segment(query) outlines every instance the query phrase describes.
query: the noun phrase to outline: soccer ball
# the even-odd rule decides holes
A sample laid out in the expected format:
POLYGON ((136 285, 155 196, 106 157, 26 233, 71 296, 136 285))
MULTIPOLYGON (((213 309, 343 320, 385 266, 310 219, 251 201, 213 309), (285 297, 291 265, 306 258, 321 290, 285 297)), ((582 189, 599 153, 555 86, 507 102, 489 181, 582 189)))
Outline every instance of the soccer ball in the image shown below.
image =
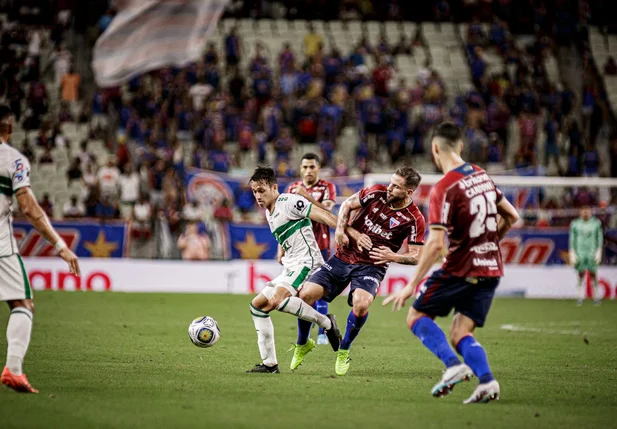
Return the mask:
POLYGON ((220 338, 220 330, 216 320, 207 316, 197 318, 191 322, 188 329, 188 333, 192 343, 199 347, 207 348, 213 346, 220 338))

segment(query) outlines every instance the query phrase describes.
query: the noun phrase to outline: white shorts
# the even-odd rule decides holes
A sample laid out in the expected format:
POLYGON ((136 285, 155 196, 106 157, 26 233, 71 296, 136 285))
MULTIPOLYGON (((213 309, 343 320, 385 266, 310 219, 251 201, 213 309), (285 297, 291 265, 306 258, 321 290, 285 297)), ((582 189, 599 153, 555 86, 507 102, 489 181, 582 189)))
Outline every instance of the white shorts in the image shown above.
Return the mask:
POLYGON ((33 295, 31 286, 21 257, 17 253, 9 256, 0 257, 0 301, 8 301, 15 300, 32 299, 33 295))
POLYGON ((270 299, 274 294, 276 287, 282 287, 289 291, 293 297, 297 296, 303 285, 308 279, 319 267, 318 265, 312 269, 308 266, 298 265, 299 266, 285 267, 282 273, 271 281, 266 284, 265 288, 261 292, 266 298, 270 299))

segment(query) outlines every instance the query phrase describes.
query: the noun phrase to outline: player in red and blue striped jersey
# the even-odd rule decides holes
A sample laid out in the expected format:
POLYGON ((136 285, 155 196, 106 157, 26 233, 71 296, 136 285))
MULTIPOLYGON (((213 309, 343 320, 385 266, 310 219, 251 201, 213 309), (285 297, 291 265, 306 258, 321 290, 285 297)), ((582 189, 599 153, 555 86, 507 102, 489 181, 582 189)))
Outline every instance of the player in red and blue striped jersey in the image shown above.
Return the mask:
POLYGON ((500 387, 493 375, 483 348, 473 335, 475 328, 483 326, 491 306, 495 291, 503 274, 503 267, 499 242, 518 219, 518 214, 484 170, 477 166, 466 162, 460 156, 463 146, 460 129, 452 123, 443 123, 437 127, 432 140, 432 151, 437 167, 444 172, 444 177, 432 188, 430 196, 429 235, 413 279, 406 287, 384 300, 384 306, 393 301, 394 310, 400 309, 411 296, 445 246, 446 236, 449 242, 449 250, 443 267, 433 273, 421 288, 407 318, 407 324, 414 335, 445 364, 446 368, 441 380, 432 390, 433 396, 440 397, 448 395, 455 385, 475 375, 479 380, 479 385, 465 403, 487 402, 499 398, 500 387), (464 359, 463 364, 448 342, 444 333, 434 321, 434 317, 446 317, 453 308, 455 312, 450 331, 450 342, 464 359))

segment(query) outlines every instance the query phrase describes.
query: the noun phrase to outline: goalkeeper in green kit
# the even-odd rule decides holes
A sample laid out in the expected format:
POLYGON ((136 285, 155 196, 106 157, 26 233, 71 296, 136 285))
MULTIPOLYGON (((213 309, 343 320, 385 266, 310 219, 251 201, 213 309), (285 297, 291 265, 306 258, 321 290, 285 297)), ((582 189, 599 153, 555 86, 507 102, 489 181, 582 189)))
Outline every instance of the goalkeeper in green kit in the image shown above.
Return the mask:
POLYGON ((580 217, 571 222, 570 226, 569 243, 569 253, 570 263, 574 266, 578 273, 578 286, 579 296, 577 304, 581 306, 585 298, 586 290, 583 284, 584 275, 587 270, 593 282, 594 295, 594 304, 599 305, 601 300, 598 294, 598 287, 596 274, 597 268, 602 259, 603 239, 602 225, 599 219, 592 217, 590 207, 585 206, 581 208, 580 217))

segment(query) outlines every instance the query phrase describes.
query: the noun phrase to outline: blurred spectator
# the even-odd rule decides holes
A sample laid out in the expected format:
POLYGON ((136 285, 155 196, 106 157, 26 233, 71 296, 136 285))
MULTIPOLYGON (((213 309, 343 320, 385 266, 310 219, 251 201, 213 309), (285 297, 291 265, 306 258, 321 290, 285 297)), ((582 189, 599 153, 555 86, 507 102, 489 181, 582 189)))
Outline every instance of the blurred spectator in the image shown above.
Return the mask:
POLYGON ((114 158, 110 156, 108 160, 107 165, 100 167, 97 173, 97 180, 101 194, 102 195, 114 196, 117 194, 120 174, 120 172, 118 168, 115 164, 114 158))
POLYGON ((613 76, 617 75, 617 62, 616 62, 614 57, 613 56, 609 56, 604 66, 604 72, 606 75, 613 76))
POLYGON ((120 209, 122 217, 126 219, 130 218, 131 214, 139 196, 140 190, 140 179, 138 174, 133 170, 133 166, 130 162, 125 164, 124 171, 120 176, 118 180, 120 203, 120 209))
POLYGON ((598 177, 599 174, 600 156, 596 146, 590 143, 583 154, 583 177, 598 177))
POLYGON ((133 208, 132 217, 132 227, 133 237, 138 238, 147 239, 151 236, 152 226, 152 216, 153 212, 150 203, 146 197, 143 194, 133 208))
POLYGON ((79 97, 79 89, 81 78, 79 74, 75 72, 74 67, 70 66, 67 73, 62 77, 61 81, 62 101, 68 102, 73 105, 73 110, 75 110, 74 104, 78 101, 79 97))
POLYGON ((95 162, 95 158, 93 154, 87 150, 88 140, 83 140, 80 145, 80 149, 77 155, 80 161, 80 166, 82 171, 86 171, 87 167, 95 162))
POLYGON ((254 210, 255 206, 255 200, 251 189, 249 185, 245 183, 242 183, 235 196, 236 206, 245 220, 250 213, 254 210))
POLYGON ((60 88, 64 75, 69 72, 72 60, 72 55, 62 44, 58 44, 55 49, 50 58, 50 61, 53 65, 55 77, 54 83, 56 88, 60 88))
POLYGON ((203 110, 206 98, 211 94, 214 88, 206 82, 206 76, 200 77, 199 82, 190 87, 189 91, 192 101, 195 112, 200 112, 203 110))
POLYGON ((54 160, 51 153, 51 149, 48 147, 46 147, 41 155, 38 160, 39 164, 53 164, 54 160))
POLYGON ((100 200, 96 206, 96 217, 102 219, 116 219, 120 217, 120 213, 117 204, 114 203, 110 195, 103 193, 100 200))
POLYGON ((204 261, 209 259, 210 241, 206 234, 199 233, 198 227, 196 223, 189 223, 186 228, 185 232, 178 238, 178 247, 182 254, 182 260, 199 260, 204 261))
POLYGON ((311 59, 319 52, 323 45, 323 38, 320 34, 316 33, 313 25, 310 21, 307 24, 307 33, 304 38, 305 54, 307 58, 311 59))
POLYGON ((228 70, 232 67, 238 66, 242 53, 241 41, 237 33, 237 28, 235 27, 230 30, 230 31, 225 40, 226 65, 228 70))
POLYGON ((67 181, 69 188, 74 180, 79 180, 80 182, 83 176, 82 171, 80 167, 80 161, 78 157, 75 157, 71 162, 67 171, 67 181))
POLYGON ((199 222, 204 220, 205 216, 205 212, 203 206, 199 204, 198 200, 193 200, 189 203, 185 204, 182 210, 182 217, 184 221, 191 222, 199 222))
POLYGON ((98 23, 98 28, 100 33, 103 33, 112 21, 115 14, 115 12, 112 8, 108 8, 106 12, 99 18, 98 23))
POLYGON ((39 201, 39 204, 44 212, 49 218, 53 218, 53 204, 50 199, 50 195, 48 193, 44 193, 42 198, 43 199, 39 201))
POLYGON ((80 218, 84 217, 85 213, 85 207, 82 203, 78 201, 78 196, 74 195, 70 197, 70 201, 65 203, 63 209, 63 217, 68 219, 73 218, 80 218))
POLYGON ((344 177, 349 175, 349 169, 345 162, 345 160, 343 156, 338 156, 336 157, 334 174, 335 177, 344 177))

